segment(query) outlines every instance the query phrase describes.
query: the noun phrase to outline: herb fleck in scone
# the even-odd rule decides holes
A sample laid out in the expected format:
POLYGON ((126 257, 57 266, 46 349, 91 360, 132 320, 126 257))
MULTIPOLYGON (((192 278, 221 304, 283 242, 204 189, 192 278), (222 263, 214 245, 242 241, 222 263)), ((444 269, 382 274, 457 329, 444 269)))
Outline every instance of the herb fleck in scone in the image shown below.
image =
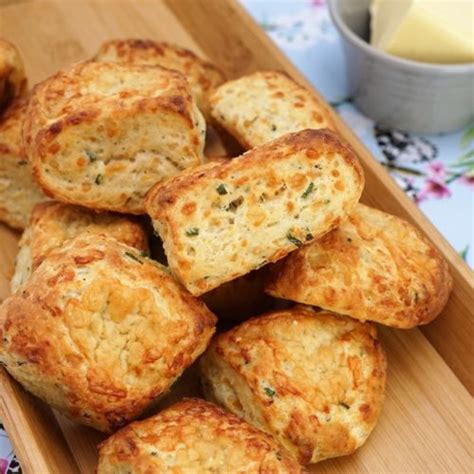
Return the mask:
POLYGON ((279 311, 251 319, 231 330, 216 337, 200 362, 204 390, 207 398, 220 404, 233 413, 271 435, 305 464, 352 453, 364 443, 376 424, 383 403, 386 373, 386 362, 384 352, 377 338, 375 325, 355 320, 324 311, 318 312, 302 305, 286 311, 279 311))
POLYGON ((170 387, 181 374, 205 349, 214 331, 216 318, 200 301, 194 298, 177 283, 164 266, 140 255, 136 249, 102 236, 91 235, 71 241, 49 255, 16 294, 6 299, 0 308, 0 362, 16 380, 28 390, 72 419, 106 432, 120 428, 138 415, 170 387))
POLYGON ((339 227, 312 244, 295 252, 286 259, 273 266, 265 290, 273 296, 316 306, 363 320, 369 320, 399 328, 409 328, 430 322, 441 312, 447 302, 452 285, 447 263, 442 256, 427 239, 409 223, 399 218, 359 203, 348 218, 339 227))
POLYGON ((164 42, 156 42, 151 40, 135 39, 118 39, 105 42, 94 57, 93 61, 126 63, 131 64, 142 64, 150 66, 159 66, 179 71, 185 76, 191 87, 192 93, 199 108, 206 118, 210 116, 209 94, 225 80, 223 73, 210 63, 202 59, 191 51, 176 45, 164 42))
POLYGON ((16 99, 0 117, 0 220, 17 229, 23 229, 27 224, 32 209, 36 203, 47 200, 47 198, 33 180, 31 169, 22 143, 21 128, 27 105, 26 99, 16 99))
POLYGON ((201 163, 205 136, 205 123, 190 93, 189 85, 183 75, 175 71, 157 67, 90 62, 78 64, 56 74, 37 86, 33 91, 23 129, 25 147, 38 182, 50 195, 58 200, 91 208, 138 214, 144 213, 143 196, 157 182, 201 163))
POLYGON ((27 90, 27 81, 23 64, 21 57, 16 47, 7 41, 0 39, 0 110, 9 105, 14 98, 19 97, 25 94, 27 90))
POLYGON ((285 134, 306 129, 334 128, 329 112, 324 104, 317 99, 310 91, 297 83, 284 73, 275 71, 254 73, 225 83, 219 87, 211 97, 211 112, 215 121, 237 139, 245 149, 249 149, 263 144, 285 134))
POLYGON ((297 474, 306 472, 272 437, 216 406, 201 399, 186 399, 145 420, 135 422, 113 435, 99 446, 99 458, 97 474, 137 473, 172 474, 297 474))
POLYGON ((252 150, 226 164, 212 163, 190 170, 155 186, 148 194, 146 200, 147 211, 162 239, 171 270, 192 294, 200 295, 224 283, 284 257, 292 251, 319 238, 336 226, 350 213, 360 197, 364 183, 364 176, 360 165, 352 150, 342 143, 334 133, 326 130, 307 130, 284 136, 261 147, 252 150))
POLYGON ((105 212, 100 213, 81 207, 51 201, 36 205, 31 214, 30 221, 19 242, 19 250, 15 262, 15 272, 11 282, 11 288, 12 294, 25 282, 51 251, 60 247, 66 242, 83 234, 101 234, 135 248, 142 253, 147 254, 149 249, 147 236, 141 224, 136 221, 122 215, 105 212))

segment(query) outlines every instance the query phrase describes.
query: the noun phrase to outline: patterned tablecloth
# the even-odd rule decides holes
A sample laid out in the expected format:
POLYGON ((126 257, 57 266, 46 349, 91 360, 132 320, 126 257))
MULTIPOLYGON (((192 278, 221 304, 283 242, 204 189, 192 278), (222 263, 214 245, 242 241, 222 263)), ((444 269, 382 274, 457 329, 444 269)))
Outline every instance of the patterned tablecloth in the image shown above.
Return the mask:
MULTIPOLYGON (((455 133, 436 135, 413 135, 383 128, 357 111, 351 102, 346 81, 342 48, 338 34, 332 23, 324 0, 240 0, 270 36, 333 106, 405 191, 421 208, 470 266, 474 266, 474 124, 455 133)), ((0 427, 0 474, 21 472, 2 424, 0 427)))

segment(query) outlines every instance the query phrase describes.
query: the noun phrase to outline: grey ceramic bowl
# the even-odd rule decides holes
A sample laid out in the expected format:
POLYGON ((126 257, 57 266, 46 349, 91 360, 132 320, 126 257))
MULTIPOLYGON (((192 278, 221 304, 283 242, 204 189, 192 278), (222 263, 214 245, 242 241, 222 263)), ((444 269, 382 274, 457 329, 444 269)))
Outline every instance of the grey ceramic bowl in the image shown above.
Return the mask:
POLYGON ((347 71, 352 97, 360 110, 379 123, 388 127, 419 133, 428 133, 449 132, 465 126, 474 120, 474 64, 442 65, 424 63, 407 60, 387 54, 372 47, 369 42, 369 10, 370 0, 329 0, 329 7, 332 18, 342 37, 346 58, 347 71))

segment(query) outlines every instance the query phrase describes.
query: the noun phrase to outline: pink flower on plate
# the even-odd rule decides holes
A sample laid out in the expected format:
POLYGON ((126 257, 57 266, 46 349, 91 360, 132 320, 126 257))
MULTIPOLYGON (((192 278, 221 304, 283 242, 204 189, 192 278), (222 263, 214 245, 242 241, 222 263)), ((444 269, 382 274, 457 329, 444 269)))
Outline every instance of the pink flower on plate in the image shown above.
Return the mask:
POLYGON ((434 179, 427 179, 423 187, 418 194, 416 199, 417 203, 419 203, 427 199, 439 199, 448 198, 451 196, 451 192, 447 186, 443 183, 434 179))
POLYGON ((324 5, 325 4, 325 0, 311 0, 310 5, 314 7, 319 7, 324 5))
POLYGON ((0 474, 5 474, 7 470, 9 462, 7 459, 1 458, 0 459, 0 474))
POLYGON ((446 169, 444 164, 440 161, 434 161, 430 163, 426 166, 426 170, 429 177, 434 180, 440 182, 445 180, 446 176, 446 169))

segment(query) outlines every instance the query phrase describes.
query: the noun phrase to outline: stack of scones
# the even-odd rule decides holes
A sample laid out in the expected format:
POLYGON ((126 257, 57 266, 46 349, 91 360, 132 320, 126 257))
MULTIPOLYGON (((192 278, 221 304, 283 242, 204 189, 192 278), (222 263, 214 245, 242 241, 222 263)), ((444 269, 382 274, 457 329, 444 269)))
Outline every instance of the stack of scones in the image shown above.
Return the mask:
POLYGON ((364 444, 377 423, 384 400, 386 361, 375 323, 402 329, 429 323, 443 310, 453 284, 443 257, 420 232, 404 220, 359 203, 364 186, 364 174, 356 154, 338 134, 327 108, 311 92, 280 71, 257 72, 228 81, 216 67, 182 47, 162 42, 129 39, 109 41, 90 59, 62 70, 28 90, 21 56, 12 44, 0 40, 0 221, 23 231, 11 283, 12 294, 0 306, 0 364, 27 390, 73 420, 111 435, 99 447, 98 473, 300 473, 321 460, 351 454, 364 444), (159 401, 191 365, 199 371, 203 398, 185 398, 160 410, 159 401), (211 130, 233 139, 241 148, 240 156, 208 157, 204 149, 211 130))

